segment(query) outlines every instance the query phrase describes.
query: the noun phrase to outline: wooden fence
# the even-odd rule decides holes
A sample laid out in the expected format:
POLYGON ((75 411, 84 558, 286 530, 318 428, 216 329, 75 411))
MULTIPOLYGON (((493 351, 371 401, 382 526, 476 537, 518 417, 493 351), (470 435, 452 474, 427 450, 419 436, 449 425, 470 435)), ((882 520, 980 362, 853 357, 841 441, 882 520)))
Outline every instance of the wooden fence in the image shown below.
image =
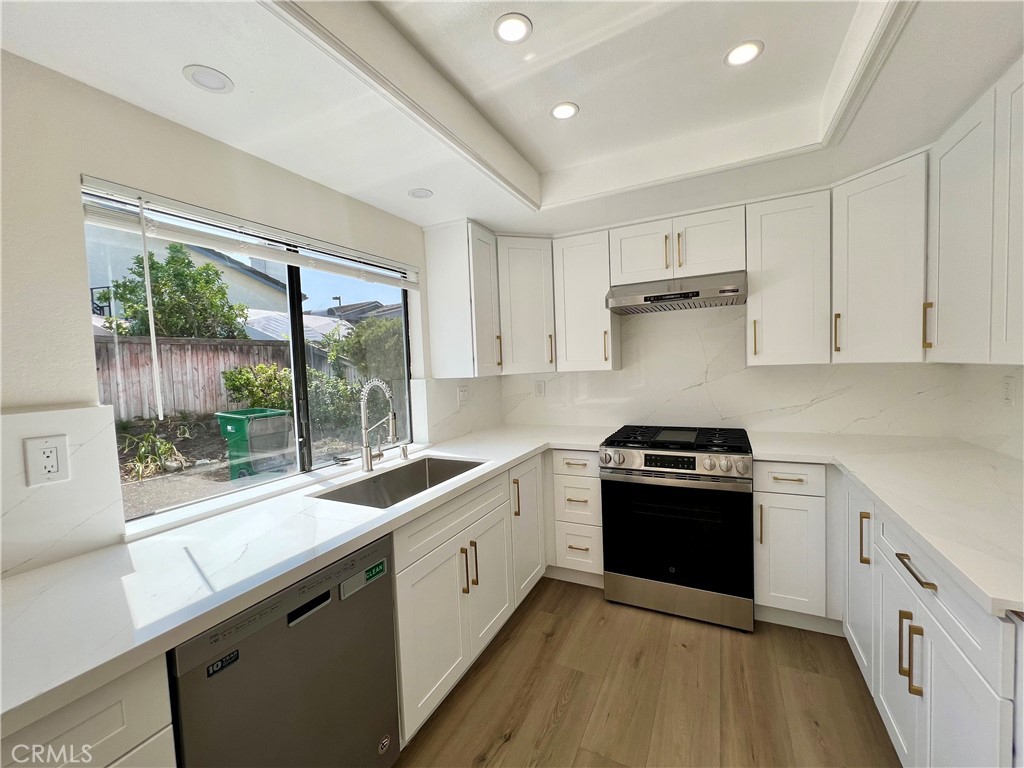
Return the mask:
MULTIPOLYGON (((160 366, 160 383, 165 416, 181 414, 206 415, 219 411, 240 408, 238 404, 229 402, 221 373, 232 368, 263 363, 291 367, 289 343, 284 341, 183 338, 157 338, 157 350, 160 366)), ((113 405, 117 420, 153 419, 157 417, 156 402, 153 385, 151 346, 149 337, 97 337, 95 343, 100 403, 113 405)), ((325 355, 307 345, 308 364, 327 373, 329 368, 325 355)))

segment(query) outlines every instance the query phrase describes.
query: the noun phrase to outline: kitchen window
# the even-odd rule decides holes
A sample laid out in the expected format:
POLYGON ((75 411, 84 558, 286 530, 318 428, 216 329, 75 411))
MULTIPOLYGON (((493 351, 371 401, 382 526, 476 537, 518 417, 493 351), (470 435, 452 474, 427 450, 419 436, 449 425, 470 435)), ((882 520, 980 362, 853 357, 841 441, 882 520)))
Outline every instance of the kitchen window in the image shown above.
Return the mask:
MULTIPOLYGON (((383 379, 393 391, 398 443, 410 441, 407 289, 416 288, 417 274, 407 266, 147 196, 105 183, 84 183, 83 194, 90 299, 100 401, 114 408, 126 521, 298 473, 345 462, 360 455, 360 388, 371 378, 383 379)), ((380 421, 389 408, 386 397, 375 387, 368 401, 370 424, 380 421)), ((386 425, 371 440, 387 439, 386 425)))

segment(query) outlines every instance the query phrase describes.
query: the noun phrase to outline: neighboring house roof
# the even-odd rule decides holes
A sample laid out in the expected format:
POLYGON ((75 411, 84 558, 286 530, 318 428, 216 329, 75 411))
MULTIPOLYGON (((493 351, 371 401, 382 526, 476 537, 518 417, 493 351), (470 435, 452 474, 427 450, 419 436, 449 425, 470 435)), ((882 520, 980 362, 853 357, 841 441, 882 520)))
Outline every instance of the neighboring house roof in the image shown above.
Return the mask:
MULTIPOLYGON (((251 338, 269 340, 287 340, 291 335, 291 328, 288 313, 283 311, 249 309, 245 327, 251 338)), ((352 325, 341 319, 308 315, 304 314, 303 319, 305 340, 314 342, 322 340, 326 334, 338 328, 343 339, 352 329, 352 325)))
POLYGON ((267 285, 283 293, 287 293, 287 287, 285 283, 263 272, 230 257, 225 254, 213 249, 190 244, 186 244, 187 250, 200 254, 209 259, 267 285))
POLYGON ((313 310, 306 314, 317 316, 338 317, 345 320, 354 325, 367 318, 376 317, 385 318, 402 316, 403 307, 401 303, 396 304, 384 305, 378 300, 368 301, 313 310))

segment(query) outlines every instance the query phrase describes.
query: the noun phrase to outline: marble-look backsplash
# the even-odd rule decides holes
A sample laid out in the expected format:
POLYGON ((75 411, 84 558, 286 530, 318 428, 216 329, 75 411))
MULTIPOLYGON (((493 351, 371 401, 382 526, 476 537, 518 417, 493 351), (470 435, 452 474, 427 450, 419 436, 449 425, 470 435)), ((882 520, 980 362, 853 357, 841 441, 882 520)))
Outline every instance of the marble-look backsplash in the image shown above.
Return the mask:
POLYGON ((622 371, 502 377, 502 418, 509 424, 547 424, 615 425, 631 423, 738 426, 751 430, 933 436, 951 434, 950 424, 962 400, 957 387, 957 370, 965 366, 909 364, 824 365, 749 367, 745 366, 745 308, 740 306, 623 317, 622 330, 622 371), (534 381, 545 379, 546 397, 534 397, 534 381))
POLYGON ((113 410, 108 406, 4 414, 0 419, 2 438, 2 575, 6 576, 72 557, 122 540, 124 522, 113 410), (26 486, 22 442, 25 437, 67 434, 70 478, 66 481, 31 487, 26 486))
POLYGON ((958 397, 954 423, 957 436, 968 441, 1019 459, 1024 458, 1024 374, 1024 366, 985 365, 956 365, 956 380, 958 397), (1003 385, 1006 377, 1011 377, 1012 405, 1003 401, 1003 385))
POLYGON ((419 443, 438 443, 455 438, 476 430, 482 430, 502 424, 501 400, 502 394, 500 377, 486 377, 475 379, 411 379, 411 389, 413 420, 413 440, 419 443), (465 405, 458 405, 458 389, 461 385, 466 387, 468 399, 465 405))

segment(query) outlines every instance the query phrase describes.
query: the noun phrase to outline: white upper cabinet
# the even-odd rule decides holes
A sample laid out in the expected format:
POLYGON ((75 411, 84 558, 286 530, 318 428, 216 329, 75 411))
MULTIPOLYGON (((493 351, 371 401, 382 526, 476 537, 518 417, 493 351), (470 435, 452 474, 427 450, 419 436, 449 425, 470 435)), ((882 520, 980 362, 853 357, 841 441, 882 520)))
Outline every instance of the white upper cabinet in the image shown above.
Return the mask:
POLYGON ((995 86, 994 238, 993 245, 991 359, 993 363, 1024 364, 1024 217, 1024 131, 1024 60, 1017 62, 995 86))
POLYGON ((426 263, 426 282, 432 374, 436 378, 465 378, 501 374, 501 338, 499 304, 497 250, 496 237, 473 222, 460 222, 425 231, 424 236, 426 263))
POLYGON ((620 366, 619 357, 619 317, 606 309, 605 300, 609 288, 608 257, 608 231, 557 239, 553 242, 556 362, 558 371, 618 370, 620 366))
POLYGON ((923 358, 922 334, 927 222, 927 154, 920 154, 859 177, 834 188, 832 194, 832 266, 833 362, 920 362, 923 358))
POLYGON ((679 277, 711 274, 745 269, 746 253, 744 206, 716 210, 612 229, 609 234, 611 285, 623 285, 679 277))
POLYGON ((513 374, 555 372, 554 304, 551 239, 499 237, 497 243, 502 365, 502 374, 513 374))
POLYGON ((926 312, 926 359, 931 362, 984 363, 989 362, 992 280, 994 109, 994 90, 990 90, 937 141, 931 152, 929 213, 928 284, 926 312))
POLYGON ((748 286, 747 319, 747 365, 765 365, 824 363, 830 362, 830 192, 824 191, 748 205, 746 211, 748 286))
POLYGON ((702 275, 733 271, 743 271, 746 267, 745 206, 733 207, 678 217, 672 220, 675 253, 674 276, 679 277, 702 275))

